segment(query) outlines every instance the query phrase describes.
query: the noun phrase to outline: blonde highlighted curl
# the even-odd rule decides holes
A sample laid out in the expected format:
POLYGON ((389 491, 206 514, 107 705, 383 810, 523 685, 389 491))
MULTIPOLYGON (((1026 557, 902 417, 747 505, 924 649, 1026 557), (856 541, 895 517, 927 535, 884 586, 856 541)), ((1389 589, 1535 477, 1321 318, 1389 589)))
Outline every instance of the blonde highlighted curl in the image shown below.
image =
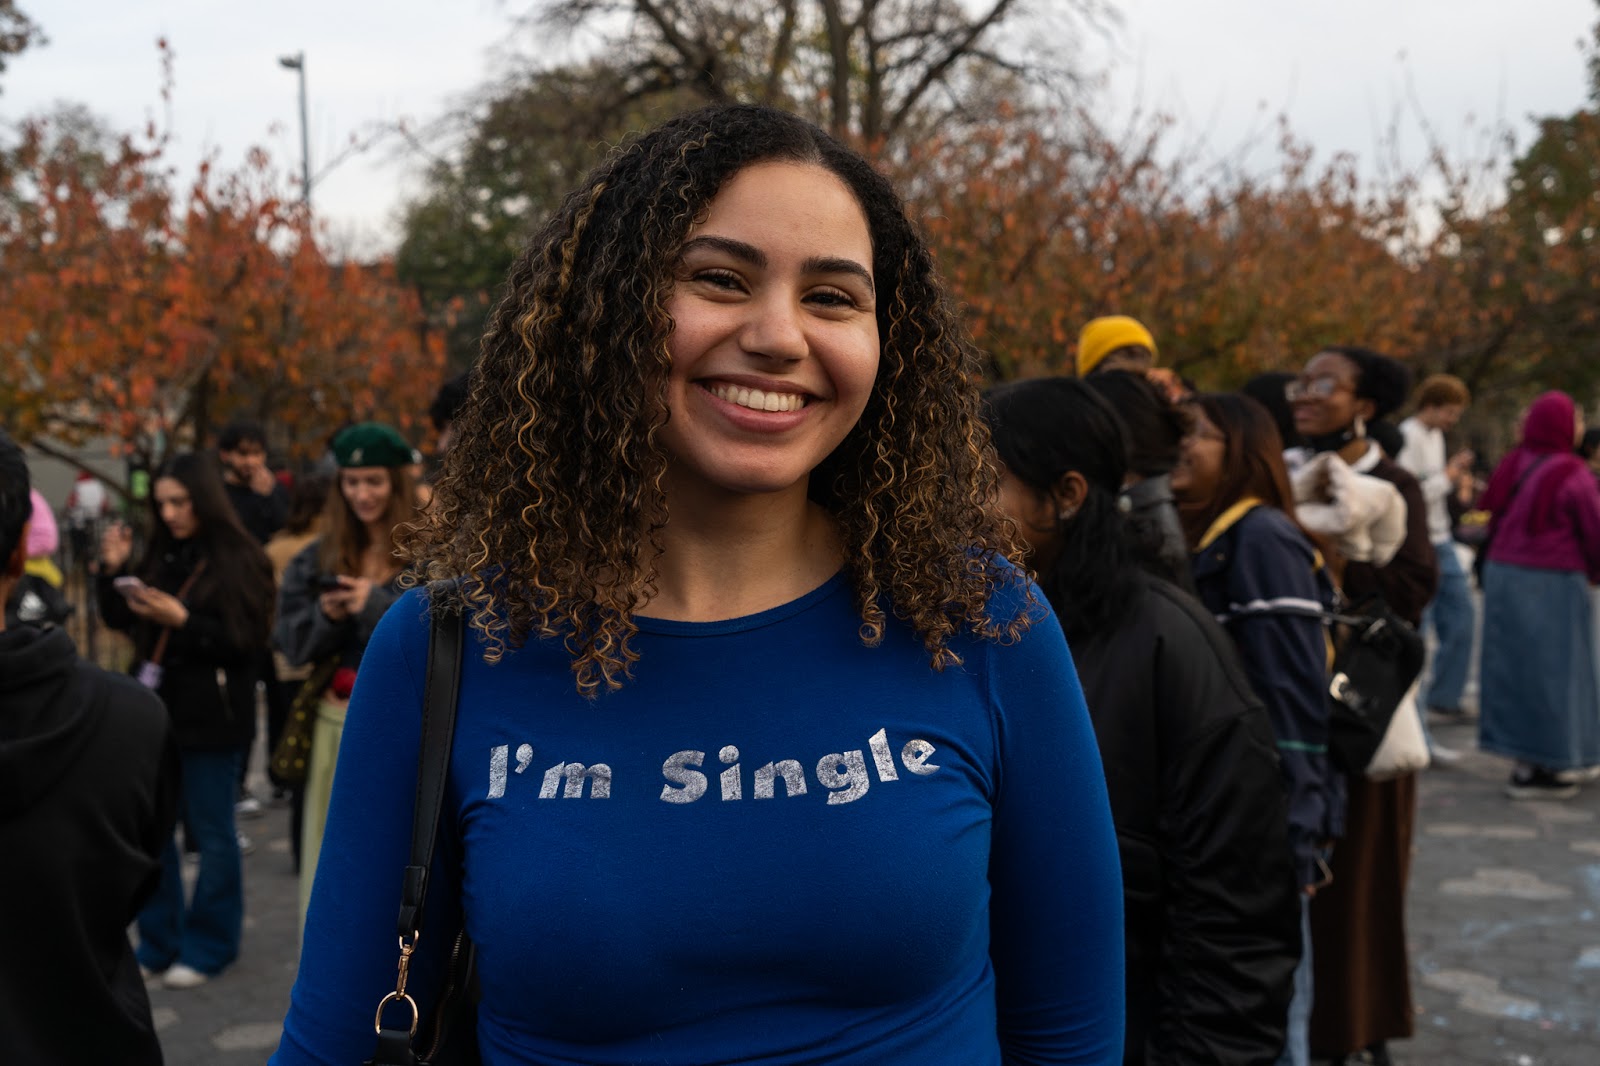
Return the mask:
POLYGON ((679 117, 619 148, 559 207, 509 273, 508 292, 491 319, 432 505, 402 543, 429 581, 446 581, 485 642, 490 663, 531 639, 564 641, 580 694, 620 688, 637 660, 633 614, 655 591, 654 559, 668 515, 662 485, 668 460, 656 438, 667 418, 668 339, 674 326, 666 311, 680 247, 727 179, 755 162, 788 161, 819 165, 840 176, 864 208, 873 241, 881 357, 874 389, 858 425, 812 475, 809 495, 836 516, 867 646, 881 642, 891 613, 918 632, 936 670, 959 661, 949 644, 960 633, 1012 641, 1028 623, 1024 616, 992 617, 989 597, 999 583, 1017 580, 1005 560, 1014 547, 996 508, 997 479, 979 406, 978 359, 952 312, 926 247, 889 184, 860 157, 803 120, 776 110, 740 105, 708 108, 679 117))

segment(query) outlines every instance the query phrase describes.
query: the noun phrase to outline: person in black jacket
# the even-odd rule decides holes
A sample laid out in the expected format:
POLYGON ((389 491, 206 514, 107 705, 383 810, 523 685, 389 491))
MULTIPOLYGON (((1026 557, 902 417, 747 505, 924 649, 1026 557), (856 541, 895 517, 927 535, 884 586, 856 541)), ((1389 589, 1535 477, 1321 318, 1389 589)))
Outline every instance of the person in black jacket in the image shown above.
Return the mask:
POLYGON ((1002 466, 1002 503, 1022 532, 1041 584, 1066 633, 1083 683, 1104 764, 1123 865, 1127 962, 1126 1063, 1273 1064, 1284 1047, 1288 1004, 1301 945, 1300 908, 1287 837, 1287 813, 1270 720, 1247 683, 1227 636, 1192 597, 1139 566, 1118 497, 1127 468, 1124 427, 1108 401, 1078 379, 1054 378, 1011 383, 990 391, 986 411, 1002 466))
MULTIPOLYGON (((0 952, 0 1057, 7 1063, 124 1063, 133 1066, 159 1066, 163 1058, 126 928, 157 884, 161 847, 171 833, 176 805, 176 759, 166 715, 157 697, 127 678, 106 673, 81 660, 66 632, 52 625, 13 627, 0 623, 0 851, 12 864, 0 879, 0 911, 10 919, 0 952)), ((23 571, 29 502, 28 471, 20 448, 0 430, 0 600, 5 600, 23 571)))
POLYGON ((267 463, 266 432, 260 424, 248 421, 235 421, 226 426, 217 437, 217 456, 220 461, 227 495, 242 525, 262 546, 287 522, 289 506, 287 489, 278 481, 267 463))
POLYGON ((148 972, 162 973, 169 988, 195 987, 233 963, 239 951, 243 912, 241 861, 234 820, 239 758, 256 718, 256 685, 273 618, 274 588, 270 565, 262 549, 240 523, 228 501, 214 457, 189 452, 171 459, 156 473, 152 498, 156 514, 150 543, 142 559, 130 570, 132 535, 124 525, 110 528, 103 537, 97 595, 106 625, 128 632, 133 639, 136 677, 159 693, 170 715, 180 754, 183 821, 200 853, 200 870, 192 899, 186 908, 178 852, 170 839, 163 854, 160 890, 139 916, 139 962, 148 972))
POLYGON ((1099 372, 1083 379, 1110 402, 1127 428, 1129 473, 1118 500, 1125 513, 1137 558, 1147 570, 1192 594, 1194 590, 1189 561, 1189 554, 1169 478, 1177 462, 1188 421, 1184 412, 1143 374, 1116 370, 1099 372))

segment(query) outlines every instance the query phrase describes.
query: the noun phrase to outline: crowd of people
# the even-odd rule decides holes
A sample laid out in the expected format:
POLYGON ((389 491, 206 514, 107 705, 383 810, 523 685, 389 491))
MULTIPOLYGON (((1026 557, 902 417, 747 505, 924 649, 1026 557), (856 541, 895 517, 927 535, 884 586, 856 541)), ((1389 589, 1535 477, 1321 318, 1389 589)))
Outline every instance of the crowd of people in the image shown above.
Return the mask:
POLYGON ((388 1009, 426 1035, 459 1009, 483 1062, 568 1063, 1382 1063, 1414 1024, 1404 916, 1420 766, 1456 763, 1426 724, 1465 716, 1482 589, 1479 748, 1510 760, 1509 798, 1570 798, 1600 765, 1594 584, 1600 583, 1600 437, 1564 393, 1539 396, 1486 486, 1448 437, 1472 399, 1465 385, 1358 346, 1328 347, 1235 393, 1199 393, 1162 362, 1156 329, 1121 314, 1084 324, 1066 375, 978 387, 980 361, 896 192, 860 157, 801 119, 765 108, 724 105, 675 118, 612 154, 545 225, 513 269, 473 371, 440 389, 434 468, 388 423, 345 426, 316 467, 282 478, 263 426, 241 422, 155 471, 143 537, 81 480, 67 513, 75 549, 92 555, 95 609, 132 647, 128 678, 84 666, 61 629, 55 524, 13 442, 0 434, 0 839, 48 866, 0 889, 11 913, 42 914, 0 972, 0 1035, 23 1061, 161 1061, 144 982, 189 990, 222 975, 242 950, 241 816, 260 812, 244 776, 257 743, 292 830, 305 941, 277 1065, 365 1061, 388 1009), (1427 669, 1405 675, 1365 748, 1341 742, 1352 721, 1342 657, 1362 617, 1433 638, 1427 669), (436 858, 408 874, 423 720, 438 670, 459 675, 436 858), (467 1008, 441 995, 466 942, 477 996, 467 1008), (463 630, 461 661, 442 663, 430 629, 443 618, 463 630), (403 879, 417 895, 396 978, 395 912, 403 879), (31 979, 49 960, 71 997, 31 979), (199 856, 186 892, 182 849, 199 856))

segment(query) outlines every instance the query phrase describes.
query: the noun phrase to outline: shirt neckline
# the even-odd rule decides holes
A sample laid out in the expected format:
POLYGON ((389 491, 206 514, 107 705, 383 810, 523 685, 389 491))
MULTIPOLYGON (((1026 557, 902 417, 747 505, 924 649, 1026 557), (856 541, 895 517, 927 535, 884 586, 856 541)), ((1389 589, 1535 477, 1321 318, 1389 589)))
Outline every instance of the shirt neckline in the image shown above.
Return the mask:
POLYGON ((844 590, 849 583, 845 570, 840 570, 818 587, 793 600, 754 614, 707 622, 675 620, 635 615, 633 621, 641 632, 665 635, 699 637, 724 635, 749 631, 780 623, 821 603, 844 590))

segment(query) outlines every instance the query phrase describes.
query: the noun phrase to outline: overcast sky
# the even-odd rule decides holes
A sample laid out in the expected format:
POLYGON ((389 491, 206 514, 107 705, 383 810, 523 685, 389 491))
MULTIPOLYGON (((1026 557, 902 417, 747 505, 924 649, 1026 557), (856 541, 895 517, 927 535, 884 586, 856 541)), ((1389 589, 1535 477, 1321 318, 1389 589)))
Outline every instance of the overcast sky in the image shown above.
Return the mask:
MULTIPOLYGON (((1396 111, 1403 112, 1402 147, 1420 154, 1423 139, 1413 115, 1420 110, 1450 148, 1468 152, 1482 143, 1475 129, 1504 120, 1528 140, 1528 116, 1571 112, 1585 103, 1585 71, 1577 45, 1597 18, 1593 0, 1119 0, 1120 26, 1086 46, 1085 60, 1108 73, 1107 114, 1126 113, 1135 103, 1176 116, 1182 138, 1226 153, 1254 138, 1271 143, 1273 115, 1287 114, 1295 131, 1323 154, 1348 150, 1368 158, 1396 111)), ((177 56, 172 119, 180 174, 190 175, 201 152, 215 150, 225 166, 238 165, 249 145, 264 144, 282 168, 297 172, 300 156, 296 75, 278 65, 278 56, 306 52, 313 172, 372 124, 402 118, 424 125, 492 73, 512 36, 507 5, 486 0, 276 0, 271 4, 231 4, 208 0, 23 0, 22 7, 42 24, 51 42, 16 59, 0 79, 0 115, 10 120, 66 100, 80 102, 125 129, 162 116, 155 40, 165 35, 177 56)), ((366 153, 335 166, 314 188, 315 207, 336 232, 366 250, 393 244, 398 203, 415 189, 419 163, 393 149, 366 153)))

